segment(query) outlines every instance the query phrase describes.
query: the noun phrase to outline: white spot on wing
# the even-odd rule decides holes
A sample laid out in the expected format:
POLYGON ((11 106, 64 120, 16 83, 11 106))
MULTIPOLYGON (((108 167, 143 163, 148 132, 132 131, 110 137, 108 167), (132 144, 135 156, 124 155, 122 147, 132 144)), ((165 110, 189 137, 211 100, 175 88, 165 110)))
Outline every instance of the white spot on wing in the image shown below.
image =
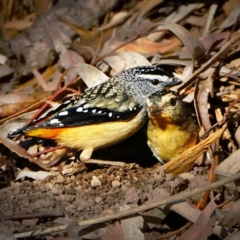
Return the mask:
POLYGON ((86 104, 82 107, 85 109, 87 109, 89 106, 89 104, 86 104))
POLYGON ((82 112, 84 110, 82 109, 84 108, 80 107, 75 110, 78 112, 82 112))
POLYGON ((68 111, 64 111, 62 112, 61 112, 57 115, 62 116, 68 115, 68 111))
POLYGON ((86 113, 88 112, 88 109, 87 109, 82 112, 86 113))
POLYGON ((102 112, 102 110, 98 111, 99 114, 103 113, 102 112))
POLYGON ((96 113, 96 109, 94 109, 93 108, 92 113, 96 113))
POLYGON ((49 123, 52 124, 59 124, 61 122, 57 119, 52 119, 52 121, 51 119, 49 123))
POLYGON ((111 111, 108 115, 110 116, 108 117, 113 117, 111 116, 113 115, 111 111))

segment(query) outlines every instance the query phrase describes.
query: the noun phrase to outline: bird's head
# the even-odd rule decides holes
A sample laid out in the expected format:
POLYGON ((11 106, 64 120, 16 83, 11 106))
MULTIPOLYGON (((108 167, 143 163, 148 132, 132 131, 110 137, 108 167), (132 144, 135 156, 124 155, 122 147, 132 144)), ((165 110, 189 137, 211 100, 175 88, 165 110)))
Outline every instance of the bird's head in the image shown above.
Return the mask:
POLYGON ((125 79, 132 83, 134 90, 138 92, 142 97, 142 98, 146 98, 150 95, 158 91, 164 90, 176 85, 179 85, 182 81, 174 75, 174 70, 176 67, 169 65, 159 65, 155 66, 141 66, 132 68, 127 70, 123 72, 125 79))

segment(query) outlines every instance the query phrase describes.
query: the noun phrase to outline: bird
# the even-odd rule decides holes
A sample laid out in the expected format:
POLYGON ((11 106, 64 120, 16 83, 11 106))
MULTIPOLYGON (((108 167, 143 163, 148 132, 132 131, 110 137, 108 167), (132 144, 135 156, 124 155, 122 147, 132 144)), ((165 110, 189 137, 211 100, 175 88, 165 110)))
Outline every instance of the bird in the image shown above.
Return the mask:
POLYGON ((147 103, 147 108, 149 119, 147 127, 147 141, 148 145, 156 158, 163 164, 169 161, 174 157, 178 155, 197 143, 198 137, 199 129, 193 118, 191 110, 178 94, 172 91, 166 90, 160 90, 149 96, 146 101, 147 103))
POLYGON ((140 66, 131 68, 121 72, 110 78, 103 83, 88 89, 86 91, 70 100, 63 102, 59 107, 42 118, 36 120, 32 123, 9 133, 7 137, 11 138, 22 134, 29 137, 35 137, 55 140, 60 145, 71 148, 81 150, 80 160, 85 161, 89 160, 94 150, 110 146, 126 139, 138 131, 148 119, 147 115, 146 100, 147 97, 157 91, 177 85, 182 82, 171 70, 167 65, 158 65, 154 66, 140 66))

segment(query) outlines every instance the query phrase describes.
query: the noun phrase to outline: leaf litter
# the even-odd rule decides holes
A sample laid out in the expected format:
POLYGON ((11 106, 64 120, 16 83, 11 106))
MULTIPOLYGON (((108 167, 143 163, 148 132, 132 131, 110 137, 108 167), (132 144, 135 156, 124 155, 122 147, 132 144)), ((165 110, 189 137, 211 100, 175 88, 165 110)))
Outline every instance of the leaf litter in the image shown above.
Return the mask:
POLYGON ((10 46, 0 50, 0 54, 5 59, 0 70, 1 96, 0 100, 1 128, 1 139, 0 170, 9 186, 1 185, 0 208, 4 230, 11 238, 30 237, 41 235, 40 239, 53 239, 56 234, 62 239, 66 239, 64 232, 72 239, 113 239, 114 235, 121 239, 171 239, 177 236, 183 239, 213 239, 217 236, 222 239, 230 239, 237 236, 239 224, 239 187, 236 181, 234 190, 223 185, 239 178, 239 108, 239 71, 240 67, 239 54, 239 10, 240 6, 237 0, 224 1, 223 6, 207 2, 196 4, 175 5, 165 1, 143 2, 120 4, 118 8, 114 8, 114 4, 103 3, 93 15, 90 9, 96 9, 95 2, 81 3, 77 8, 73 0, 66 4, 49 1, 40 3, 32 2, 33 8, 29 8, 31 2, 25 2, 24 9, 7 5, 0 22, 4 33, 0 38, 2 45, 10 46), (122 143, 96 152, 94 158, 124 162, 117 166, 111 165, 111 161, 105 161, 105 165, 81 163, 79 159, 79 153, 74 150, 58 148, 52 141, 35 140, 21 137, 12 141, 6 138, 8 132, 40 116, 54 105, 66 100, 90 87, 100 84, 112 75, 128 68, 141 65, 150 65, 154 63, 171 63, 180 66, 183 84, 175 89, 194 105, 196 118, 201 128, 201 136, 198 144, 179 155, 163 166, 156 161, 147 147, 144 132, 140 131, 134 136, 122 143), (59 210, 63 212, 65 221, 54 221, 59 210), (40 108, 33 117, 24 114, 40 108), (25 221, 26 213, 29 220, 39 214, 36 221, 25 221), (174 218, 182 217, 178 225, 174 218), (182 203, 177 203, 172 197, 178 198, 182 203), (198 194, 190 195, 195 190, 199 190, 198 194), (74 10, 76 15, 66 14, 74 10), (11 97, 11 102, 3 103, 11 97), (20 173, 14 182, 19 168, 20 173), (84 15, 79 20, 80 12, 84 15), (25 172, 24 168, 32 169, 25 172))

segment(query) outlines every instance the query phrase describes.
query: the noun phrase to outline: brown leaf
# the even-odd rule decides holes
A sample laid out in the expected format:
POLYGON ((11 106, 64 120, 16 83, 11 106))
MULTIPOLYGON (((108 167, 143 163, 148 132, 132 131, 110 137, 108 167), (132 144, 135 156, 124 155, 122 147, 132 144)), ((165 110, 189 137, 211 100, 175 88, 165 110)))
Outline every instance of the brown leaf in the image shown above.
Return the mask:
POLYGON ((197 206, 192 205, 188 202, 182 202, 178 203, 171 205, 170 210, 175 212, 177 213, 186 219, 192 222, 192 223, 196 222, 201 212, 200 210, 195 207, 197 206))
POLYGON ((226 238, 224 239, 227 240, 239 240, 240 238, 240 232, 238 231, 235 232, 231 234, 226 238))
POLYGON ((240 222, 240 200, 235 201, 237 202, 233 202, 229 209, 228 209, 223 217, 219 223, 219 225, 224 226, 232 227, 240 222))
MULTIPOLYGON (((143 38, 139 39, 138 39, 135 41, 126 45, 118 50, 118 52, 123 52, 128 51, 137 52, 143 54, 154 54, 157 52, 161 53, 162 54, 166 54, 167 52, 171 52, 181 45, 181 42, 177 39, 164 40, 160 43, 157 43, 153 42, 146 37, 143 38)), ((121 42, 114 42, 112 46, 113 49, 123 43, 121 42)))
POLYGON ((143 213, 142 216, 144 220, 144 224, 145 222, 151 230, 153 228, 156 227, 166 218, 166 215, 162 210, 158 208, 155 208, 153 209, 143 213))
POLYGON ((46 81, 41 73, 35 69, 33 69, 32 72, 35 78, 38 83, 42 88, 44 91, 48 91, 48 86, 46 81))
MULTIPOLYGON (((134 217, 123 219, 121 221, 122 229, 123 231, 124 239, 140 240, 144 240, 145 239, 144 235, 140 229, 142 229, 144 224, 143 219, 141 216, 136 216, 138 217, 134 217)), ((122 207, 121 206, 120 211, 123 211, 129 209, 131 208, 127 205, 126 205, 122 207)))
MULTIPOLYGON (((12 73, 13 71, 12 67, 11 69, 9 65, 5 64, 2 65, 0 65, 0 78, 4 77, 12 73)), ((1 62, 0 64, 2 64, 1 62)))
POLYGON ((173 33, 184 45, 187 49, 189 54, 189 56, 192 60, 193 64, 192 69, 193 71, 194 62, 202 56, 204 55, 205 51, 205 49, 202 43, 192 35, 184 28, 181 26, 177 24, 169 23, 162 23, 159 27, 158 29, 161 30, 167 30, 173 33))
POLYGON ((60 59, 60 64, 63 68, 67 69, 71 67, 76 64, 80 63, 84 63, 85 61, 81 55, 80 55, 75 51, 74 51, 67 49, 63 44, 61 47, 61 52, 59 57, 60 59))
POLYGON ((213 213, 217 206, 214 202, 214 200, 213 199, 201 213, 198 219, 193 225, 193 226, 186 231, 179 239, 180 240, 193 240, 191 239, 198 240, 206 240, 212 234, 214 226, 216 221, 215 217, 211 217, 212 213, 213 213))
POLYGON ((190 16, 186 18, 186 22, 190 24, 195 26, 204 27, 204 26, 206 22, 206 20, 207 14, 200 16, 190 15, 190 16))
POLYGON ((20 30, 20 31, 28 28, 32 26, 31 25, 34 23, 32 21, 16 20, 12 20, 12 21, 5 23, 4 26, 5 29, 15 29, 20 30))
POLYGON ((239 147, 240 147, 240 126, 238 126, 235 132, 235 138, 237 142, 239 147))
MULTIPOLYGON (((211 74, 212 74, 214 70, 210 68, 206 73, 208 77, 204 80, 200 80, 197 84, 196 90, 195 93, 195 102, 194 100, 197 115, 198 119, 199 125, 204 127, 204 130, 208 131, 211 127, 211 123, 209 118, 208 109, 208 100, 209 92, 210 94, 213 90, 213 86, 211 74)), ((203 79, 206 76, 202 76, 203 79)))
POLYGON ((219 28, 220 28, 224 29, 229 27, 233 25, 237 20, 240 14, 240 4, 238 7, 233 10, 230 14, 219 26, 219 28))
POLYGON ((87 227, 82 227, 79 232, 79 236, 80 236, 85 239, 94 239, 92 240, 96 239, 101 238, 103 234, 107 231, 107 228, 105 224, 104 223, 101 223, 97 224, 91 225, 87 227))
POLYGON ((229 31, 227 31, 223 32, 211 33, 206 36, 202 38, 201 37, 201 42, 202 42, 207 52, 208 51, 214 46, 214 49, 219 49, 224 44, 226 39, 229 37, 230 33, 229 31), (213 45, 217 43, 219 44, 217 45, 213 45))
POLYGON ((27 151, 11 140, 10 139, 2 138, 0 136, 0 142, 9 149, 14 152, 20 156, 30 160, 32 162, 34 162, 35 161, 33 157, 29 154, 28 153, 27 151))
POLYGON ((0 117, 5 117, 9 115, 13 114, 17 112, 21 109, 27 108, 34 104, 46 99, 53 94, 52 93, 51 91, 45 92, 47 91, 42 91, 40 92, 22 94, 24 93, 13 93, 5 94, 4 96, 0 96, 0 107, 1 111, 0 117))
POLYGON ((117 221, 115 221, 112 225, 108 226, 106 232, 104 233, 103 234, 100 238, 102 240, 114 240, 112 239, 124 240, 124 237, 122 228, 121 224, 117 221))
POLYGON ((20 128, 25 124, 26 120, 26 118, 28 119, 33 113, 28 113, 30 114, 25 114, 23 115, 19 118, 14 119, 8 122, 7 122, 0 127, 0 142, 13 152, 14 152, 19 156, 27 159, 30 161, 35 163, 41 167, 41 168, 46 169, 46 168, 42 163, 41 159, 36 159, 31 155, 23 148, 19 145, 17 144, 13 141, 7 138, 8 133, 12 130, 14 130, 20 128))
POLYGON ((5 122, 4 124, 0 126, 0 137, 5 138, 7 137, 8 133, 19 128, 22 128, 25 124, 36 112, 37 111, 35 111, 24 114, 20 115, 22 116, 17 117, 5 122))
MULTIPOLYGON (((183 4, 178 7, 177 10, 176 10, 170 14, 164 19, 163 18, 163 22, 172 24, 176 23, 184 18, 191 12, 195 9, 199 8, 202 5, 197 3, 198 4, 191 4, 185 5, 183 4)), ((154 33, 148 36, 150 37, 147 37, 153 41, 157 41, 156 40, 163 36, 163 33, 154 33)))
POLYGON ((16 240, 16 239, 13 234, 7 227, 2 224, 0 224, 0 233, 1 239, 16 240))
POLYGON ((109 28, 111 28, 118 25, 126 20, 126 18, 127 18, 131 15, 126 11, 120 11, 122 12, 117 12, 112 18, 109 23, 99 28, 99 31, 103 31, 109 28))
POLYGON ((79 239, 79 240, 81 239, 79 235, 80 226, 79 226, 78 222, 74 217, 73 220, 72 218, 66 228, 67 233, 71 240, 72 239, 77 239, 75 240, 79 239))
POLYGON ((214 172, 216 174, 224 176, 230 176, 240 171, 240 160, 239 162, 240 156, 240 149, 233 153, 227 158, 217 166, 214 172))
POLYGON ((162 0, 151 0, 153 1, 144 0, 146 1, 142 1, 138 2, 138 7, 140 11, 140 15, 138 17, 138 21, 148 12, 155 8, 158 5, 164 1, 162 0))
POLYGON ((239 0, 230 0, 226 1, 223 5, 222 8, 225 14, 228 16, 230 15, 232 11, 235 11, 233 10, 240 6, 240 4, 239 0))

